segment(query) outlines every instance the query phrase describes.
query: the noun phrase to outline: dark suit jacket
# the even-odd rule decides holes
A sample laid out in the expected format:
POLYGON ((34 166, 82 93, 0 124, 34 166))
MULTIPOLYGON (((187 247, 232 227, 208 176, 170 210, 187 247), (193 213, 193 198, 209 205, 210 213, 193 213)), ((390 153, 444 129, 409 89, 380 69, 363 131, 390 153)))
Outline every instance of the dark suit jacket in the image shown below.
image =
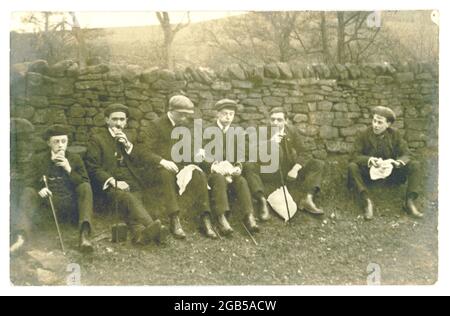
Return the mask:
POLYGON ((75 188, 81 184, 85 183, 89 183, 89 178, 84 164, 79 155, 66 152, 66 157, 71 165, 72 171, 70 175, 61 167, 56 167, 54 162, 51 159, 51 153, 49 149, 48 151, 37 154, 33 156, 29 169, 27 173, 26 186, 33 188, 39 191, 44 187, 43 176, 51 177, 56 173, 64 178, 67 183, 75 188))
POLYGON ((134 140, 130 138, 129 139, 133 144, 133 150, 129 156, 124 150, 123 147, 117 144, 107 128, 103 128, 105 129, 93 135, 90 140, 86 156, 86 166, 93 184, 96 188, 98 190, 102 191, 105 183, 111 177, 115 178, 119 181, 127 181, 129 185, 135 184, 135 186, 142 187, 144 182, 140 175, 142 174, 140 169, 144 166, 143 155, 141 146, 134 140), (118 175, 118 157, 123 157, 123 161, 126 167, 129 171, 129 177, 120 179, 122 175, 118 175))
POLYGON ((306 165, 309 155, 306 151, 302 140, 302 136, 296 127, 289 125, 288 124, 285 128, 286 135, 284 139, 281 144, 282 148, 283 160, 287 161, 289 165, 299 164, 304 167, 306 165))
POLYGON ((354 152, 352 160, 360 165, 367 164, 371 157, 381 158, 385 160, 388 159, 400 160, 407 164, 411 161, 411 153, 406 142, 398 131, 392 128, 390 128, 380 137, 374 134, 372 128, 369 128, 358 135, 354 145, 354 152))
MULTIPOLYGON (((239 126, 232 124, 226 133, 221 132, 221 140, 223 145, 222 150, 223 157, 217 161, 219 162, 224 161, 228 161, 235 166, 239 166, 244 167, 249 155, 248 140, 244 133, 244 129, 237 129, 239 126), (232 149, 234 154, 231 160, 227 159, 227 138, 230 137, 232 128, 234 128, 234 145, 232 149), (244 143, 245 147, 241 149, 241 146, 238 146, 238 138, 242 138, 240 137, 244 137, 245 142, 244 143), (244 161, 237 159, 241 157, 244 157, 244 161)), ((203 162, 202 167, 205 171, 209 173, 212 167, 212 163, 203 162)), ((217 122, 206 125, 205 129, 210 127, 214 127, 219 128, 217 122)), ((204 149, 208 141, 204 141, 203 147, 204 149)))

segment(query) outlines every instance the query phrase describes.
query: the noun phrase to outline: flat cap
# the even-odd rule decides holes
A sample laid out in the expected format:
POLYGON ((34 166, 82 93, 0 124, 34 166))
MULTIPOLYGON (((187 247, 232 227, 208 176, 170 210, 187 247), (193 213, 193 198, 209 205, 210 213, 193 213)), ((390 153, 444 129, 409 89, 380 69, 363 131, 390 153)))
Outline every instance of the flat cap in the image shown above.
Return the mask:
POLYGON ((181 95, 176 95, 178 96, 173 96, 169 101, 169 110, 172 111, 193 114, 195 113, 195 107, 193 103, 190 99, 186 97, 181 95))
POLYGON ((388 122, 393 123, 396 121, 396 116, 395 112, 391 109, 387 107, 380 106, 376 106, 372 111, 373 115, 378 115, 386 118, 388 122))
POLYGON ((105 116, 108 117, 113 113, 121 112, 126 114, 127 117, 131 116, 130 115, 129 108, 126 106, 122 104, 118 103, 114 104, 112 104, 107 107, 104 112, 105 116))
POLYGON ((237 111, 238 107, 238 105, 236 101, 229 99, 222 99, 215 104, 215 109, 218 111, 220 111, 224 109, 231 109, 235 111, 237 111))
POLYGON ((70 136, 71 132, 70 128, 68 126, 64 125, 56 124, 58 125, 53 125, 48 128, 45 132, 44 134, 44 138, 45 140, 49 140, 51 137, 58 136, 70 136))

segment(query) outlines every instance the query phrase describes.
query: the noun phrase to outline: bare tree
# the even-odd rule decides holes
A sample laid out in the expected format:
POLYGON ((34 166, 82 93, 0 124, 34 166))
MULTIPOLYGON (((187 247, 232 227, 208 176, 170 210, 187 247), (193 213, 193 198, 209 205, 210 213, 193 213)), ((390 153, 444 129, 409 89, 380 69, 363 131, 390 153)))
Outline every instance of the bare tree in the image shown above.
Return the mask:
POLYGON ((180 23, 174 26, 171 23, 170 16, 168 12, 156 12, 156 15, 159 21, 163 31, 164 35, 164 51, 165 67, 169 69, 175 69, 175 63, 172 49, 172 45, 176 35, 180 31, 190 25, 191 21, 189 12, 187 13, 188 23, 180 23))

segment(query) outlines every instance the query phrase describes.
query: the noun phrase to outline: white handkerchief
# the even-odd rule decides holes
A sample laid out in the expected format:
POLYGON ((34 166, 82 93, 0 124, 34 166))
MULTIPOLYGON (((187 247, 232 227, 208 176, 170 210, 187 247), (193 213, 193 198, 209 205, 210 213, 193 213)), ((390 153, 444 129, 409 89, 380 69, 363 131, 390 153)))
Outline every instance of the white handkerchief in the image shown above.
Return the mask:
POLYGON ((273 192, 268 198, 268 202, 276 213, 278 214, 287 222, 294 217, 295 214, 297 213, 298 207, 288 190, 285 186, 285 190, 287 198, 287 204, 286 203, 286 199, 284 191, 282 187, 280 188, 273 192), (288 211, 287 205, 289 209, 288 211))
POLYGON ((391 163, 387 161, 383 161, 378 168, 372 166, 370 170, 370 176, 373 181, 384 179, 388 178, 392 173, 394 167, 391 163))
POLYGON ((192 180, 193 172, 196 170, 203 172, 202 169, 195 165, 189 165, 185 167, 177 174, 177 184, 179 188, 179 194, 180 196, 186 191, 187 187, 191 181, 192 180))

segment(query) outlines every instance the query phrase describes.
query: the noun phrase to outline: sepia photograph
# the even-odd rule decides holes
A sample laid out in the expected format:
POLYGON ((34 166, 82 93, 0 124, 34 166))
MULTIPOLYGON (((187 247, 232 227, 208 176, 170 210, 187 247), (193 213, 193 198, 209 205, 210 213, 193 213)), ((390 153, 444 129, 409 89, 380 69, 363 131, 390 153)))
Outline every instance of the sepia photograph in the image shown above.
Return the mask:
POLYGON ((138 11, 134 12, 82 11, 12 11, 9 32, 10 182, 9 265, 11 286, 300 286, 435 285, 439 280, 439 57, 440 11, 430 10, 344 11, 138 11))

